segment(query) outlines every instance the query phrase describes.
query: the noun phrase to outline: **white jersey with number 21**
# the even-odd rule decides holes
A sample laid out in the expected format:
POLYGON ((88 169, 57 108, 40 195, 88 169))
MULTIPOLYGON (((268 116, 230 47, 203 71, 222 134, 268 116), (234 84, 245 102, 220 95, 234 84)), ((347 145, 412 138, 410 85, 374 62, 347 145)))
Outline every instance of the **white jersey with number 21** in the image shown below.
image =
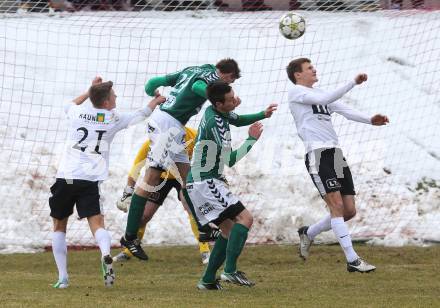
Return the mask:
POLYGON ((90 181, 104 181, 108 176, 109 154, 111 143, 116 133, 121 130, 140 122, 150 115, 152 111, 149 107, 144 108, 131 113, 119 113, 115 110, 98 109, 87 103, 79 105, 70 103, 65 106, 64 110, 67 116, 68 124, 68 134, 65 147, 66 147, 58 169, 57 178, 89 180, 90 181))

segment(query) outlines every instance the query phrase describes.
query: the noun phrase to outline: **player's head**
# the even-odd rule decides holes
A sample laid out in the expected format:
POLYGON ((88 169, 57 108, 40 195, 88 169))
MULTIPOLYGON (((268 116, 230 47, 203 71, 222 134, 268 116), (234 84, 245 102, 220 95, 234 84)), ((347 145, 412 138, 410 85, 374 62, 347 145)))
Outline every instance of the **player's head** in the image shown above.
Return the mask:
POLYGON ((318 81, 315 69, 311 63, 310 59, 304 58, 297 58, 299 59, 292 60, 289 64, 286 69, 288 77, 294 84, 298 84, 306 86, 311 86, 318 81))
POLYGON ((112 81, 108 81, 94 85, 92 85, 89 90, 89 96, 92 103, 95 108, 111 110, 116 107, 116 96, 113 89, 112 90, 113 83, 112 81))
POLYGON ((234 82, 235 80, 240 78, 241 77, 240 70, 238 66, 238 64, 235 60, 230 58, 226 58, 221 60, 216 64, 217 72, 220 78, 220 79, 229 84, 234 82))
POLYGON ((237 105, 237 99, 233 90, 231 86, 227 83, 221 80, 218 80, 208 85, 207 90, 207 95, 208 99, 211 103, 218 111, 223 112, 229 112, 235 109, 237 105))

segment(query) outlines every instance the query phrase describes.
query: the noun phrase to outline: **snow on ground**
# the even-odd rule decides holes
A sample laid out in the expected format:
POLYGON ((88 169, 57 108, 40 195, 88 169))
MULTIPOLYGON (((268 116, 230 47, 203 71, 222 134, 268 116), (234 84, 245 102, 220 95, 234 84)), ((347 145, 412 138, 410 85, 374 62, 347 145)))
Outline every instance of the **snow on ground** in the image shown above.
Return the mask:
MULTIPOLYGON (((440 241, 438 222, 440 218, 440 97, 438 88, 440 64, 440 12, 352 13, 302 12, 307 21, 307 32, 300 40, 287 41, 278 32, 277 21, 282 12, 242 13, 199 12, 169 12, 115 13, 68 14, 56 16, 32 15, 26 17, 4 16, 0 20, 0 166, 1 170, 0 253, 34 251, 50 244, 51 221, 47 202, 66 134, 65 120, 61 109, 62 103, 83 92, 97 73, 115 82, 119 109, 126 111, 138 108, 148 100, 142 86, 148 78, 195 64, 214 63, 221 58, 232 57, 239 62, 244 76, 233 86, 243 101, 237 113, 247 113, 261 110, 271 102, 280 102, 280 108, 273 118, 264 121, 265 133, 248 157, 227 172, 232 189, 255 216, 250 242, 297 243, 296 228, 312 223, 327 212, 324 205, 306 172, 303 160, 304 150, 286 103, 287 80, 284 68, 291 59, 303 56, 311 58, 318 70, 320 87, 329 88, 353 78, 359 72, 369 73, 368 83, 356 88, 342 99, 367 114, 384 113, 391 118, 390 126, 381 128, 350 122, 337 115, 334 122, 343 149, 353 173, 357 193, 357 216, 350 225, 354 239, 369 239, 373 244, 388 245, 420 244, 424 241, 440 241)), ((116 209, 115 204, 124 187, 126 174, 139 147, 146 137, 143 124, 119 134, 112 147, 109 180, 103 184, 106 223, 113 235, 113 244, 117 243, 125 228, 126 215, 116 209)), ((144 241, 148 244, 195 244, 186 215, 173 194, 149 225, 144 241)), ((70 245, 88 245, 94 243, 85 221, 78 221, 74 215, 70 220, 67 239, 70 245)), ((233 139, 236 145, 245 138, 246 129, 233 128, 233 139)), ((318 237, 321 242, 334 242, 332 231, 318 237)), ((199 115, 188 124, 197 128, 199 115)))

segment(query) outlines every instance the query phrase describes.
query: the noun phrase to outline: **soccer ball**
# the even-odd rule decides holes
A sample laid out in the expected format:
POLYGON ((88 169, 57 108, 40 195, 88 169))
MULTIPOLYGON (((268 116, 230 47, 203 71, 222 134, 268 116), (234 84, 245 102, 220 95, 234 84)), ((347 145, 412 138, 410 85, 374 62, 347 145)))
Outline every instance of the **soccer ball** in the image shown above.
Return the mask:
POLYGON ((300 15, 296 13, 290 12, 287 13, 281 17, 279 24, 279 28, 281 33, 285 38, 293 40, 293 39, 297 39, 303 35, 305 31, 305 19, 300 15))

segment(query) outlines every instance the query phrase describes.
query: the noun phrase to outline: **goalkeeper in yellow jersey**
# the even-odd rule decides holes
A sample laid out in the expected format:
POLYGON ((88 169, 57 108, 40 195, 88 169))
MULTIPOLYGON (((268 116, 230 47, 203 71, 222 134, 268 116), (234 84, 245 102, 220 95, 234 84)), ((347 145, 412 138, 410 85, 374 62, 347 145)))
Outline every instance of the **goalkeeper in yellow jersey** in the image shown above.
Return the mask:
MULTIPOLYGON (((145 231, 146 225, 152 218, 158 209, 163 203, 172 188, 176 189, 178 197, 181 189, 181 185, 170 172, 163 172, 160 177, 167 180, 161 189, 157 191, 158 197, 156 202, 148 201, 144 211, 138 231, 138 240, 142 240, 145 231)), ((142 168, 144 167, 146 158, 150 149, 150 140, 147 140, 142 146, 137 155, 129 173, 127 184, 124 190, 123 195, 117 202, 117 208, 127 213, 136 182, 142 168)), ((188 214, 193 234, 199 243, 199 248, 203 265, 204 264, 208 264, 210 253, 209 244, 206 242, 200 242, 197 224, 188 209, 185 209, 188 214)), ((186 149, 190 158, 192 157, 194 145, 194 141, 198 132, 192 128, 185 127, 185 142, 187 146, 186 149)), ((113 258, 115 262, 124 262, 134 255, 126 248, 113 258)))

